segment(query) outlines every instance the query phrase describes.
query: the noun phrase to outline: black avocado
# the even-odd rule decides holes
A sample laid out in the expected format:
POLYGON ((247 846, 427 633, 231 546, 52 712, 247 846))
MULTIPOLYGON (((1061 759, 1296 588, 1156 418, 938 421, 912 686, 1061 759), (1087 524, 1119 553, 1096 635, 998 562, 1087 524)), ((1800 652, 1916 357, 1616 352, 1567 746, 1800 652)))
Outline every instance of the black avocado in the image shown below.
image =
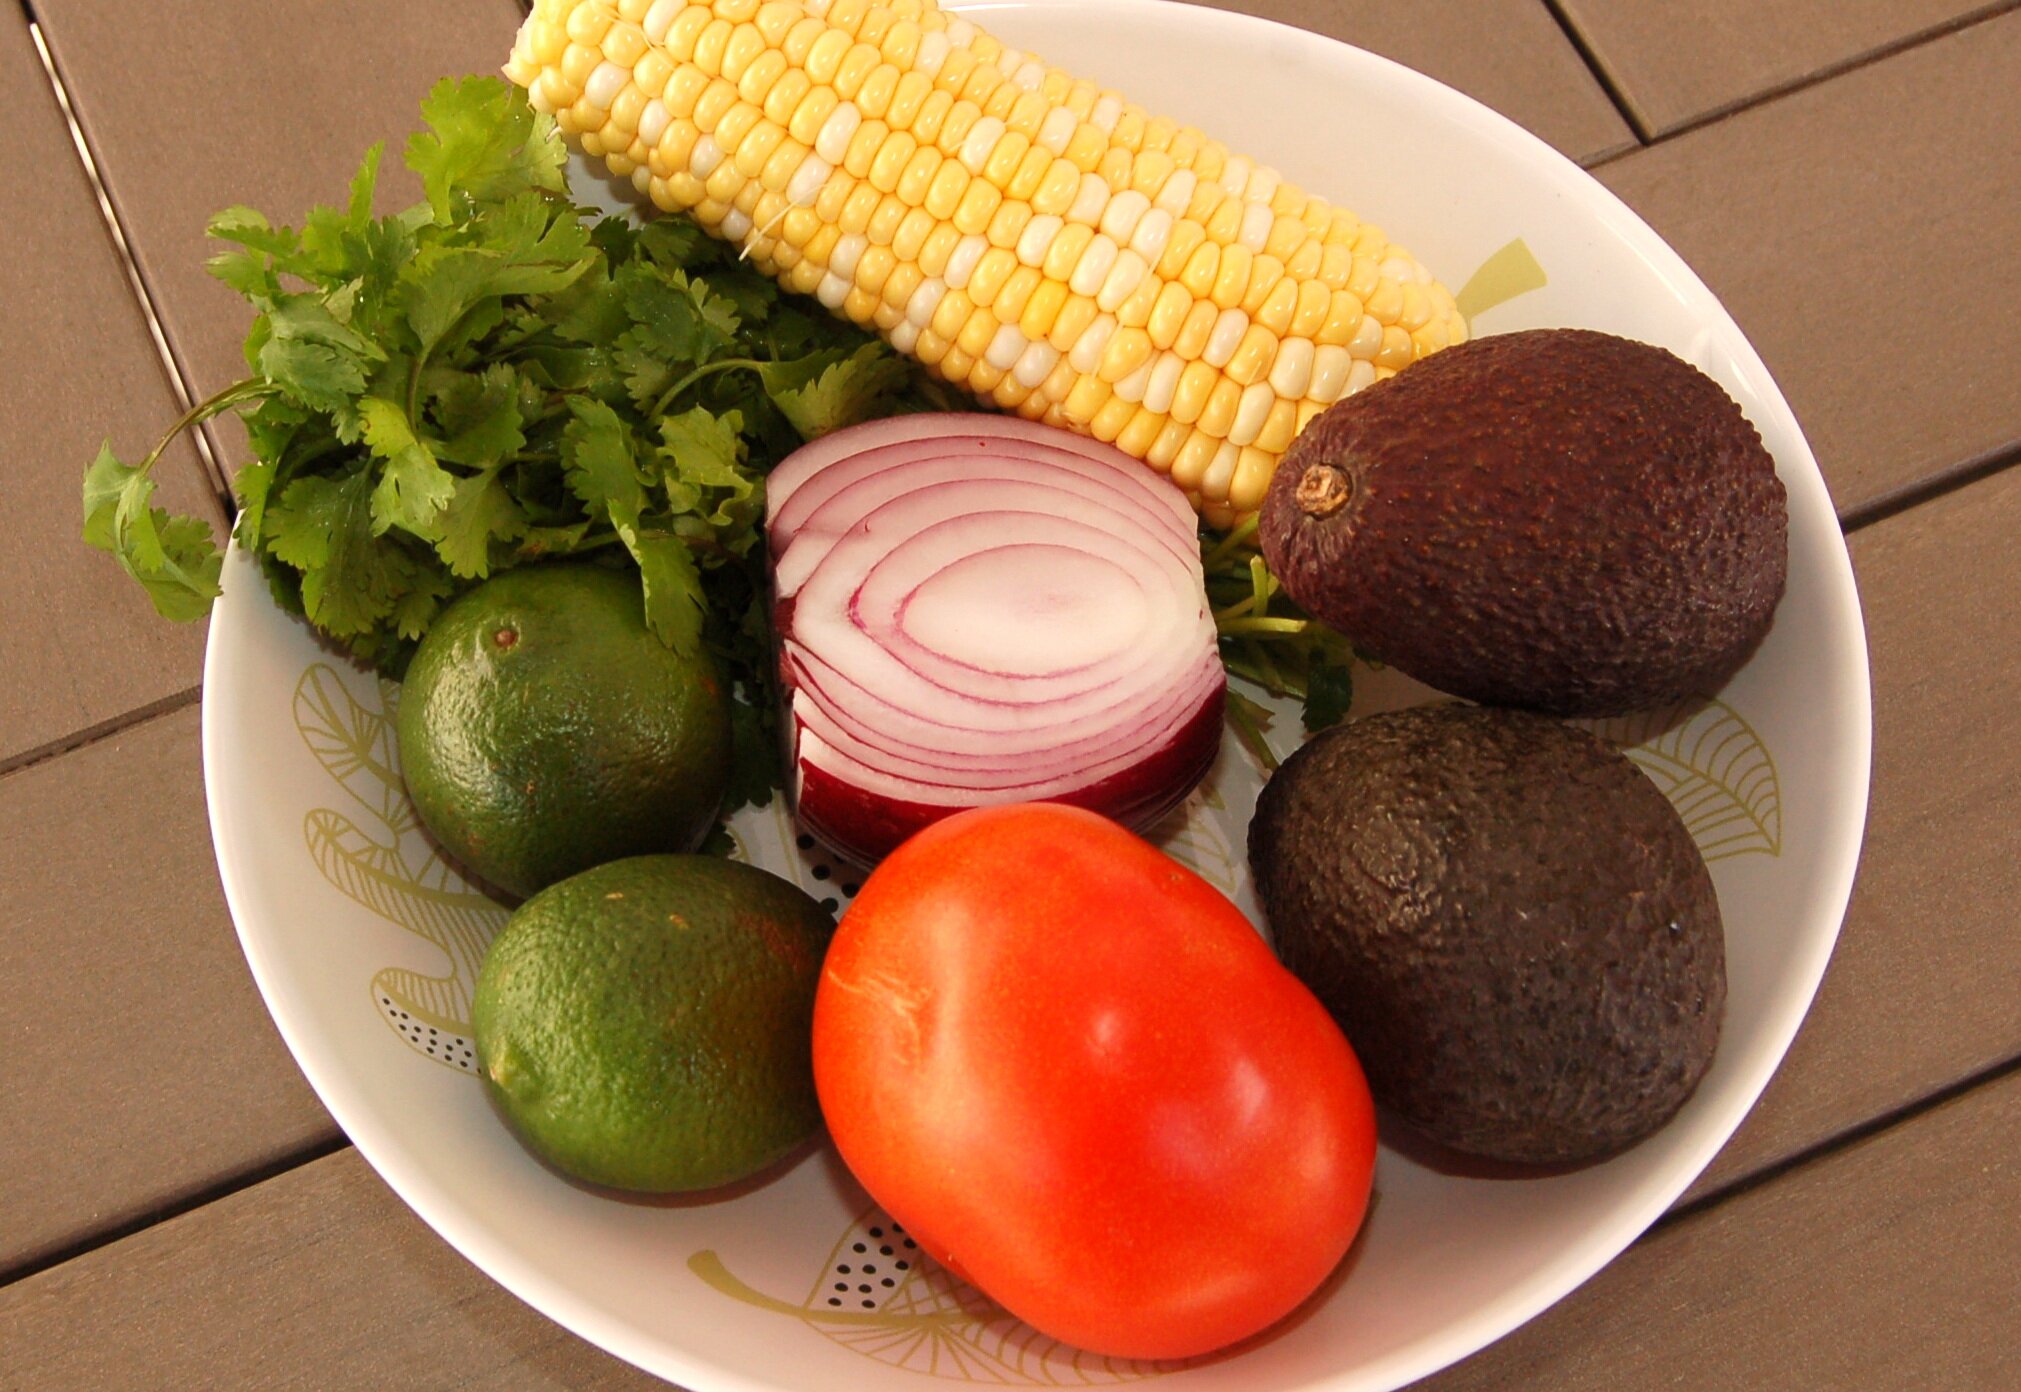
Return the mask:
POLYGON ((1718 689, 1759 643, 1785 586, 1788 558, 1786 494, 1757 432, 1718 383, 1661 348, 1590 330, 1549 329, 1492 336, 1447 348, 1327 409, 1294 442, 1275 473, 1258 520, 1261 550, 1292 599, 1374 656, 1439 690, 1477 701, 1567 715, 1605 715, 1647 709, 1718 689))
POLYGON ((1715 1052, 1725 1002, 1724 937, 1712 883, 1702 857, 1671 803, 1625 755, 1589 732, 1531 713, 1448 704, 1376 715, 1319 733, 1289 758, 1264 788, 1248 837, 1254 880, 1281 957, 1331 1011, 1356 1050, 1377 1099, 1435 1140, 1461 1152, 1503 1160, 1561 1164, 1598 1157, 1634 1142, 1667 1121, 1694 1090, 1715 1052))

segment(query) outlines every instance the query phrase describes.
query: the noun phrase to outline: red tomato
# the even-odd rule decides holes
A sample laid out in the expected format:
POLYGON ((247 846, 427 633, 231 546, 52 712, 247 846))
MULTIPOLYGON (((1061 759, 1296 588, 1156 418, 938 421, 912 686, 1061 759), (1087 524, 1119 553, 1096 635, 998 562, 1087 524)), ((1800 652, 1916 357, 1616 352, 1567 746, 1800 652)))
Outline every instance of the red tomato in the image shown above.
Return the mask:
POLYGON ((830 1131, 849 1169, 927 1252, 1038 1329, 1088 1351, 1129 1358, 1178 1358, 1217 1349, 1267 1327, 1296 1307, 1341 1260, 1361 1223, 1370 1190, 1376 1141, 1372 1105, 1362 1071, 1337 1025, 1229 901, 1192 872, 1098 815, 1050 804, 966 811, 922 831, 869 876, 830 945, 817 995, 813 1039, 816 1086, 830 1131))

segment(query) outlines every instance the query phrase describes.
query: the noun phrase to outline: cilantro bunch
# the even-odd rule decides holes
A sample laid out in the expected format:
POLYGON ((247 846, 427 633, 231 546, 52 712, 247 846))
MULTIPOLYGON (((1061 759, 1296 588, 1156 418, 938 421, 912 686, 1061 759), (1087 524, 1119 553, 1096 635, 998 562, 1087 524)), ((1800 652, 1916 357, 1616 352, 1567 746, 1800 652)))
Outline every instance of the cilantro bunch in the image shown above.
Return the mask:
MULTIPOLYGON (((1357 654, 1346 637, 1309 617, 1283 594, 1280 582, 1268 567, 1256 543, 1257 517, 1252 515, 1225 536, 1202 535, 1202 561, 1207 593, 1214 613, 1223 663, 1230 675, 1242 677, 1271 694, 1299 699, 1306 731, 1315 732, 1344 720, 1353 699, 1352 666, 1357 654)), ((1226 706, 1231 727, 1267 769, 1278 765, 1265 738, 1273 713, 1231 685, 1226 706)))
POLYGON ((257 311, 243 349, 252 374, 189 411, 138 465, 102 450, 84 478, 85 539, 114 554, 166 617, 199 618, 219 592, 221 557, 206 522, 153 507, 151 469, 176 434, 227 410, 241 414, 255 456, 235 478, 237 545, 257 557, 278 601, 379 670, 397 677, 434 616, 452 597, 501 569, 551 558, 590 555, 637 568, 648 626, 678 651, 706 642, 725 661, 751 707, 770 712, 762 533, 764 473, 802 441, 860 418, 949 405, 923 375, 867 333, 797 303, 686 219, 602 219, 570 202, 559 132, 505 81, 475 77, 440 82, 421 106, 427 129, 409 139, 404 162, 421 178, 427 201, 387 217, 372 216, 381 148, 369 151, 342 207, 317 207, 296 230, 239 206, 216 215, 209 235, 232 245, 209 266, 257 311))

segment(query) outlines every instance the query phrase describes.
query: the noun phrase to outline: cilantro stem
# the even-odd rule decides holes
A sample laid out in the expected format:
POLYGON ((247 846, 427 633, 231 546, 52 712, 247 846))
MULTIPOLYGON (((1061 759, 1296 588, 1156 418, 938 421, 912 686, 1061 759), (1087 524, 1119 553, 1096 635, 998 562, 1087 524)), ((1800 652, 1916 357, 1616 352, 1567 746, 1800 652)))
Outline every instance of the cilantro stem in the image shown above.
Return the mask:
POLYGON ((1202 560, 1203 568, 1212 570, 1255 537, 1258 525, 1258 515, 1252 513, 1208 550, 1202 560))
POLYGON ((721 360, 699 366, 678 380, 661 395, 646 414, 648 420, 656 420, 664 415, 674 400, 686 389, 705 377, 732 368, 746 368, 761 371, 767 364, 759 360, 747 358, 734 358, 721 360))
POLYGON ((1238 738, 1270 773, 1279 768, 1279 761, 1269 746, 1260 724, 1256 718, 1254 703, 1231 689, 1225 707, 1226 720, 1235 730, 1238 738))
POLYGON ((1310 620, 1271 616, 1255 617, 1243 616, 1217 620, 1217 627, 1223 636, 1302 635, 1309 630, 1310 620))
POLYGON ((269 383, 253 377, 230 385, 186 410, 170 427, 150 452, 136 467, 143 474, 150 470, 173 441, 186 430, 246 400, 273 394, 278 389, 269 383))

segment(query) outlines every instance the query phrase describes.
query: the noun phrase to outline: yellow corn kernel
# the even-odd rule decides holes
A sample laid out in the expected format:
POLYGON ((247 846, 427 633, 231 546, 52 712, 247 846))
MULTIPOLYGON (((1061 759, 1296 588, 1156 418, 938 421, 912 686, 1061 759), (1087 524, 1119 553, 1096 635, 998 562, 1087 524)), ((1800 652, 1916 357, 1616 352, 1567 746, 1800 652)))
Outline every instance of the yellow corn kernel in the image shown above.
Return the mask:
POLYGON ((1398 370, 1410 365, 1415 359, 1416 353, 1415 344, 1407 331, 1395 325, 1384 327, 1382 344, 1376 355, 1377 367, 1398 370))
POLYGON ((1031 297, 1044 282, 1043 277, 1035 268, 1019 265, 1014 268, 996 295, 988 304, 1001 323, 1021 324, 1031 297))
POLYGON ((1146 273, 1137 286, 1116 309, 1115 313, 1119 324, 1130 328, 1145 328, 1148 324, 1152 311, 1162 287, 1155 277, 1146 273))
POLYGON ((1345 290, 1336 290, 1330 295, 1328 309, 1320 327, 1312 336, 1318 344, 1348 344, 1352 342, 1364 317, 1364 305, 1354 294, 1345 290))
POLYGON ((1041 273, 1038 284, 1034 289, 1019 320, 1019 331, 1034 341, 1048 337, 1069 294, 1065 284, 1057 279, 1048 279, 1041 273))
POLYGON ((881 66, 881 56, 875 48, 866 44, 856 44, 846 53, 833 81, 838 94, 846 100, 856 101, 872 74, 881 66))
POLYGON ((851 35, 842 30, 830 27, 812 43, 807 52, 803 65, 810 79, 818 86, 833 88, 836 74, 852 43, 851 35))
POLYGON ((1003 195, 995 186, 981 180, 971 180, 952 217, 955 226, 964 234, 980 234, 988 227, 990 220, 1003 200, 1003 195))
POLYGON ((1072 205, 1080 187, 1081 171, 1069 160, 1061 158, 1051 161, 1030 201, 1036 212, 1047 215, 1064 215, 1072 205))
POLYGON ((1190 426, 1198 420, 1207 403, 1208 397, 1221 379, 1219 371, 1195 357, 1181 372, 1179 381, 1175 389, 1170 413, 1173 419, 1190 426))
POLYGON ((897 65, 901 73, 894 87, 884 119, 895 129, 913 130, 916 137, 924 143, 932 139, 931 135, 914 130, 922 109, 932 90, 930 82, 925 76, 915 71, 906 71, 904 65, 897 65))
POLYGON ((1196 429, 1191 432, 1172 460, 1171 475, 1175 483, 1187 489, 1198 489, 1207 469, 1222 443, 1217 438, 1196 429))
POLYGON ((612 25, 614 16, 608 11, 596 6, 580 5, 570 12, 564 26, 568 38, 575 43, 588 46, 598 45, 612 25))
MULTIPOLYGON (((811 153, 806 147, 787 138, 782 138, 762 168, 759 176, 762 187, 772 194, 783 194, 792 178, 811 153)), ((773 130, 781 130, 776 126, 769 126, 773 130)))
MULTIPOLYGON (((1069 293, 1056 318, 1047 339, 1050 345, 1064 354, 1070 352, 1081 337, 1099 316, 1099 311, 1092 299, 1069 293)), ((1062 366, 1068 366, 1063 359, 1062 366)))
POLYGON ((964 383, 975 364, 974 358, 951 342, 939 365, 940 372, 947 380, 957 383, 964 383))
POLYGON ((1224 370, 1225 374, 1234 382, 1246 387, 1264 378, 1268 373, 1276 356, 1278 341, 1275 335, 1259 324, 1250 323, 1224 370))
POLYGON ((967 296, 959 290, 948 290, 941 297, 931 317, 929 327, 949 341, 951 345, 958 346, 957 339, 975 308, 967 296))
POLYGON ((912 355, 929 368, 937 368, 944 359, 951 345, 941 336, 925 328, 918 333, 912 355))
POLYGON ((1122 381, 1147 363, 1155 351, 1148 336, 1142 329, 1119 327, 1110 335, 1096 374, 1110 384, 1122 381))
POLYGON ((1178 356, 1189 361, 1199 358, 1204 352, 1220 314, 1219 310, 1210 300, 1200 299, 1192 303, 1178 333, 1170 347, 1178 356))
POLYGON ((813 210, 823 223, 834 223, 840 218, 849 198, 858 185, 844 173, 834 171, 817 192, 813 205, 813 210))
POLYGON ((987 351, 999 326, 998 320, 987 309, 978 306, 972 309, 969 316, 956 338, 956 346, 979 360, 987 351))
POLYGON ((1378 260, 1374 257, 1357 253, 1353 257, 1346 288, 1363 301, 1368 300, 1377 290, 1381 279, 1378 260))
POLYGON ((1374 293, 1365 299, 1364 312, 1386 326, 1397 324, 1403 307, 1403 298, 1400 287, 1393 281, 1384 280, 1379 284, 1374 293))
POLYGON ((1168 472, 1179 450, 1191 433, 1190 426, 1171 420, 1167 415, 1163 420, 1156 435, 1142 457, 1145 463, 1161 472, 1168 472))
POLYGON ((1414 332, 1423 327, 1430 321, 1432 314, 1432 302, 1422 286, 1414 282, 1408 282, 1400 286, 1401 304, 1396 320, 1397 324, 1407 332, 1414 332))
POLYGON ((944 157, 928 187, 922 206, 927 213, 938 219, 950 219, 960 203, 970 181, 970 176, 957 159, 944 157))
POLYGON ((920 248, 917 259, 923 272, 930 276, 940 276, 944 274, 946 266, 960 240, 960 235, 951 224, 943 222, 934 227, 927 235, 920 248))
POLYGON ((1224 309, 1236 307, 1241 304, 1249 279, 1253 257, 1247 248, 1238 243, 1220 247, 1218 266, 1208 297, 1218 306, 1224 309))
MULTIPOLYGON (((858 107, 868 118, 887 119, 890 106, 899 78, 899 71, 889 63, 877 63, 864 79, 853 99, 858 107)), ((902 126, 894 124, 893 129, 902 129, 902 126)))
MULTIPOLYGON (((826 273, 823 264, 806 255, 787 272, 785 283, 791 291, 804 295, 812 295, 826 273)), ((700 215, 699 205, 696 214, 700 215)))
POLYGON ((932 181, 945 157, 936 149, 928 145, 918 145, 914 150, 904 169, 900 173, 894 191, 899 199, 911 206, 919 206, 924 202, 932 181))
POLYGON ((1217 439, 1225 439, 1234 422, 1242 393, 1242 386, 1224 376, 1209 392, 1196 424, 1198 430, 1217 439))
POLYGON ((1070 280, 1075 267, 1095 235, 1095 229, 1084 224, 1070 223, 1061 227, 1047 248, 1041 267, 1047 277, 1064 283, 1070 280))
POLYGON ((913 209, 896 195, 880 200, 865 229, 865 235, 873 244, 889 247, 894 243, 903 219, 913 209))
POLYGON ((1075 131, 1062 154, 1063 158, 1083 172, 1094 172, 1109 147, 1106 138, 1099 129, 1083 122, 1075 131))
POLYGON ((1210 241, 1202 240, 1185 263, 1177 278, 1179 284, 1197 300, 1209 300, 1217 282, 1223 248, 1210 241))
POLYGON ((1018 264, 1015 254, 1000 248, 991 247, 980 256, 972 269, 966 291, 976 303, 986 305, 992 303, 1018 264))
POLYGON ((1294 437, 1298 420, 1298 403, 1279 398, 1272 405, 1254 442, 1256 447, 1267 451, 1274 457, 1289 447, 1294 437))
POLYGON ((785 57, 775 50, 760 48, 759 52, 733 77, 726 71, 725 77, 736 82, 741 99, 762 107, 774 86, 787 72, 788 66, 785 57))
POLYGON ((1033 201, 1049 169, 1057 162, 1050 151, 1041 146, 1034 145, 1027 149, 1004 187, 1007 197, 1028 204, 1033 201))
POLYGON ((1260 445, 1242 448, 1226 493, 1228 505, 1237 513, 1249 513, 1260 507, 1275 469, 1279 451, 1267 450, 1260 445))
POLYGON ((1082 425, 1091 422, 1095 414, 1112 396, 1112 387, 1092 374, 1081 374, 1062 405, 1068 419, 1082 425))
POLYGON ((1138 409, 1136 405, 1117 396, 1111 396, 1097 411, 1089 423, 1089 433, 1096 439, 1105 443, 1113 443, 1127 424, 1134 418, 1138 409))
POLYGON ((787 136, 783 129, 763 119, 760 114, 748 133, 734 145, 733 160, 740 174, 749 179, 758 177, 772 154, 787 136))
POLYGON ((902 311, 926 276, 916 264, 895 255, 896 264, 884 283, 880 293, 884 303, 902 311))
POLYGON ((1285 283, 1283 262, 1265 252, 1253 255, 1247 283, 1238 306, 1253 318, 1257 317, 1270 295, 1280 284, 1285 283))
POLYGON ((916 260, 925 241, 937 225, 936 220, 927 209, 913 209, 902 219, 891 243, 894 252, 903 262, 916 260))
POLYGON ((985 235, 992 246, 1008 250, 1015 247, 1021 234, 1033 215, 1030 205, 1005 198, 998 206, 985 229, 985 235))
POLYGON ((902 19, 891 25, 877 42, 884 59, 901 72, 909 69, 915 60, 922 32, 918 24, 908 19, 902 19))
POLYGON ((1114 441, 1117 447, 1134 458, 1144 459, 1168 419, 1164 414, 1139 406, 1114 441))
MULTIPOLYGON (((1195 302, 1193 297, 1183 285, 1173 281, 1161 282, 1146 325, 1147 331, 1154 345, 1161 350, 1172 347, 1189 312, 1195 302)), ((1155 277, 1147 277, 1147 282, 1155 281, 1155 277)))
POLYGON ((879 191, 868 184, 856 184, 846 200, 836 223, 841 232, 847 235, 866 234, 870 219, 881 202, 879 191))
POLYGON ((791 0, 768 0, 757 8, 753 19, 769 45, 776 47, 782 43, 785 37, 804 15, 804 10, 791 0))
POLYGON ((713 0, 712 8, 719 17, 738 23, 742 23, 753 18, 758 11, 760 0, 713 0))
POLYGON ((813 87, 794 109, 791 119, 787 124, 788 130, 795 140, 812 147, 825 123, 840 101, 830 88, 813 87))
POLYGON ((865 175, 869 184, 880 193, 890 193, 895 191, 902 173, 918 147, 912 135, 902 131, 896 131, 888 134, 878 147, 865 175))

